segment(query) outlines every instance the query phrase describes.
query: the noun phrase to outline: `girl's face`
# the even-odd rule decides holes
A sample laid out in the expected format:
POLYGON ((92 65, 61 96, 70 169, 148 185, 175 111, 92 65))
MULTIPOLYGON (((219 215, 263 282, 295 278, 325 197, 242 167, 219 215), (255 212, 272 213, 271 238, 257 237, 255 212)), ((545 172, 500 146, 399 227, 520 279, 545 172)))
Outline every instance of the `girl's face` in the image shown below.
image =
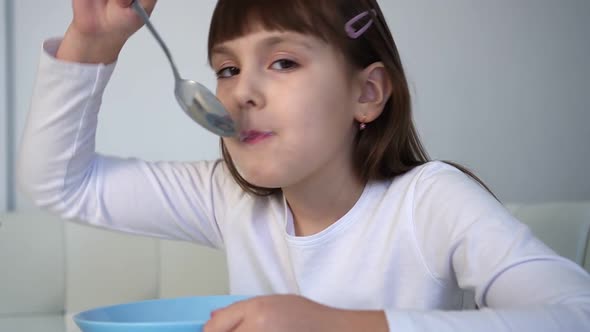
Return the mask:
POLYGON ((271 188, 284 188, 317 178, 333 175, 337 172, 352 172, 352 144, 356 130, 354 116, 356 102, 359 98, 360 90, 355 88, 342 56, 334 49, 320 39, 292 32, 283 32, 258 29, 242 37, 216 45, 211 52, 211 63, 218 76, 217 95, 242 130, 237 138, 223 138, 228 151, 244 179, 257 186, 271 188))

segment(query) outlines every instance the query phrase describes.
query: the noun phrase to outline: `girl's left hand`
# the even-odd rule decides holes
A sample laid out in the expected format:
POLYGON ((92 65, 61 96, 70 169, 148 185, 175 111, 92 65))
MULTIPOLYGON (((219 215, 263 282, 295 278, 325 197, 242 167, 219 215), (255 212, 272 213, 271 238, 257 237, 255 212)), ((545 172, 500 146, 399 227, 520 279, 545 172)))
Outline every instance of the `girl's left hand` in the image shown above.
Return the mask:
POLYGON ((356 330, 387 331, 387 323, 383 312, 341 310, 322 305, 300 296, 292 295, 274 295, 257 297, 239 302, 214 312, 204 328, 204 332, 279 332, 320 331, 324 332, 335 331, 352 331, 356 330))

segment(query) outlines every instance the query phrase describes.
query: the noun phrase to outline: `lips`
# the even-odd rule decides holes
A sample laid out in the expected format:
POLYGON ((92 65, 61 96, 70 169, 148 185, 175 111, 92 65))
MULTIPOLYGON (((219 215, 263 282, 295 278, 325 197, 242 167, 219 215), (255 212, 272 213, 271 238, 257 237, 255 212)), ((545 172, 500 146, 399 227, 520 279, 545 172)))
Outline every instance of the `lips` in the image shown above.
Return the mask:
POLYGON ((274 133, 269 131, 245 130, 247 131, 245 131, 240 132, 239 141, 244 143, 253 144, 258 143, 274 135, 274 133))

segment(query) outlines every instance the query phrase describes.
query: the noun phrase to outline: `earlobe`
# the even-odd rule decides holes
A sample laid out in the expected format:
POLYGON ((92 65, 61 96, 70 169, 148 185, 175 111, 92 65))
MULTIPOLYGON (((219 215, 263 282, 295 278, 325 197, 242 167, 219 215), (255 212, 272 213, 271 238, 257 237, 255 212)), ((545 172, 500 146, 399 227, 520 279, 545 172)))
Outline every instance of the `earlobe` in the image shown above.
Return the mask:
POLYGON ((364 69, 361 73, 361 94, 358 100, 360 106, 356 117, 357 121, 367 123, 372 121, 380 115, 387 101, 391 95, 391 82, 386 69, 382 62, 376 62, 364 69))

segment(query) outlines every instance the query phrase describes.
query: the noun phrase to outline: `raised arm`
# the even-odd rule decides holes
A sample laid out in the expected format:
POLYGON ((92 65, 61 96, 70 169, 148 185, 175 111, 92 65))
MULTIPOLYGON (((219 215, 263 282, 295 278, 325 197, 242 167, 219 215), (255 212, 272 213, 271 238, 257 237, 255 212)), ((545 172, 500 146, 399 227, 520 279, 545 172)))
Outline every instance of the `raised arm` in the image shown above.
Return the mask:
MULTIPOLYGON (((192 241, 215 247, 223 246, 219 222, 223 217, 224 201, 236 187, 226 181, 225 166, 220 162, 173 163, 169 162, 152 163, 135 159, 124 159, 99 155, 95 151, 95 138, 99 111, 104 90, 115 66, 113 62, 124 42, 141 25, 130 8, 123 6, 124 1, 74 0, 74 19, 63 40, 56 39, 45 42, 31 104, 21 144, 17 169, 20 186, 36 205, 55 212, 64 217, 81 221, 97 226, 136 234, 192 241)), ((150 10, 156 1, 145 1, 150 10)))

